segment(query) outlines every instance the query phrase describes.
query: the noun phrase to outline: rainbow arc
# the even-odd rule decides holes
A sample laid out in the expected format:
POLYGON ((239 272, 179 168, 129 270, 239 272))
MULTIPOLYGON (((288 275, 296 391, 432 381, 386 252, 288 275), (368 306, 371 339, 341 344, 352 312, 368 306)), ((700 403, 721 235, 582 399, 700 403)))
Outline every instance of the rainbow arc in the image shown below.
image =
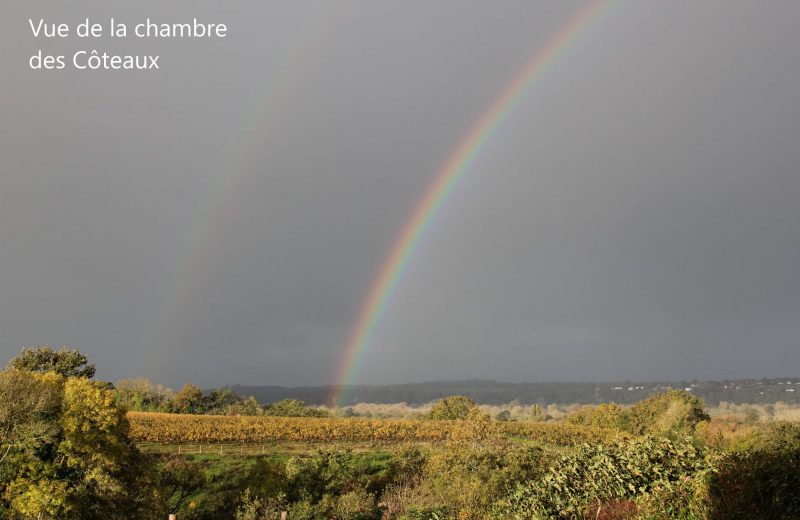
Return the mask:
POLYGON ((346 397, 346 388, 358 371, 362 355, 368 346, 371 337, 409 262, 432 223, 460 179, 464 176, 506 117, 552 62, 556 60, 599 16, 610 3, 608 0, 592 0, 576 13, 537 51, 520 71, 489 104, 478 119, 463 136, 436 174, 403 226, 373 281, 360 309, 344 349, 344 353, 336 375, 331 402, 342 402, 346 397))

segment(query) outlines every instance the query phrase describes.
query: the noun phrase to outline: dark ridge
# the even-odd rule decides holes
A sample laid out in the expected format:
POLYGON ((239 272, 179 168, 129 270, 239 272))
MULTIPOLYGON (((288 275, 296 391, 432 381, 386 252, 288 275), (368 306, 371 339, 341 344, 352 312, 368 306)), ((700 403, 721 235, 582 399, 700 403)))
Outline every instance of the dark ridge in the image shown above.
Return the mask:
MULTIPOLYGON (((593 404, 607 402, 630 404, 668 388, 685 389, 704 400, 708 406, 716 406, 722 401, 734 403, 772 403, 780 401, 788 403, 800 403, 800 378, 742 379, 716 381, 685 381, 580 383, 574 382, 552 383, 507 383, 488 380, 436 381, 432 382, 388 385, 358 385, 347 387, 346 400, 338 405, 351 405, 359 402, 424 404, 450 395, 466 395, 482 404, 502 404, 516 401, 522 404, 572 404, 593 404)), ((229 387, 237 395, 254 397, 263 404, 269 403, 288 398, 299 399, 311 405, 330 404, 330 398, 335 388, 331 386, 290 387, 233 385, 229 387)))

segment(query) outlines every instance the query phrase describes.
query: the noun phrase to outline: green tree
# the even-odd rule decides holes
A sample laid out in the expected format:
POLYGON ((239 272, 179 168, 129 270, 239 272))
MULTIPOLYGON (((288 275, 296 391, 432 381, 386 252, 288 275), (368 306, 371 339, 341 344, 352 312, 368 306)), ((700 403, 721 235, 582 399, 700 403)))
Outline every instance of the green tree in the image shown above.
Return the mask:
POLYGON ((128 410, 139 411, 167 411, 173 396, 172 390, 160 385, 155 385, 145 378, 136 378, 132 379, 123 379, 117 382, 115 386, 115 390, 118 404, 128 410))
POLYGON ((55 372, 65 377, 82 377, 92 379, 95 374, 95 366, 88 363, 88 358, 77 350, 64 347, 55 352, 49 345, 42 347, 25 347, 18 356, 11 359, 9 366, 16 369, 37 372, 55 372))
POLYGON ((182 413, 203 413, 205 410, 203 393, 200 388, 190 383, 186 383, 174 396, 172 402, 174 411, 182 413))
POLYGON ((2 399, 0 415, 4 432, 11 432, 2 438, 2 461, 0 465, 0 507, 10 517, 33 518, 68 518, 78 515, 81 519, 108 518, 134 518, 137 504, 136 492, 140 478, 141 458, 127 436, 128 425, 124 415, 115 405, 115 394, 100 384, 83 377, 65 377, 54 371, 42 373, 12 369, 0 372, 0 396, 17 393, 17 399, 2 399))
POLYGON ((238 400, 237 396, 234 395, 230 389, 213 389, 202 397, 203 404, 202 407, 206 413, 220 415, 225 414, 229 407, 235 404, 238 400))
POLYGON ((431 419, 444 420, 467 419, 471 409, 478 407, 474 400, 465 396, 457 395, 447 397, 436 403, 431 410, 429 416, 431 419))

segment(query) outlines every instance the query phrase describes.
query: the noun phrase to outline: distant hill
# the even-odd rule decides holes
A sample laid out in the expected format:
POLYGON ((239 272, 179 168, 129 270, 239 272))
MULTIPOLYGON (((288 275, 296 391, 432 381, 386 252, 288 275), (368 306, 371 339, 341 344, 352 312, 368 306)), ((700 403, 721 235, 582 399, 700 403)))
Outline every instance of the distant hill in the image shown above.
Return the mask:
MULTIPOLYGON (((779 401, 790 403, 800 403, 800 378, 784 378, 780 379, 747 379, 716 381, 614 382, 600 383, 506 383, 488 380, 443 381, 390 385, 361 385, 349 387, 346 401, 339 405, 351 405, 359 402, 380 403, 396 403, 403 402, 413 405, 419 405, 451 395, 459 394, 468 396, 482 404, 502 404, 516 401, 522 404, 569 404, 574 403, 589 404, 613 401, 620 404, 630 404, 642 399, 653 393, 669 388, 686 389, 704 400, 708 406, 716 406, 721 401, 736 403, 773 403, 779 401)), ((300 399, 311 405, 328 404, 334 387, 328 386, 301 387, 259 386, 234 385, 229 387, 234 393, 243 396, 254 396, 260 403, 265 404, 288 398, 300 399)))

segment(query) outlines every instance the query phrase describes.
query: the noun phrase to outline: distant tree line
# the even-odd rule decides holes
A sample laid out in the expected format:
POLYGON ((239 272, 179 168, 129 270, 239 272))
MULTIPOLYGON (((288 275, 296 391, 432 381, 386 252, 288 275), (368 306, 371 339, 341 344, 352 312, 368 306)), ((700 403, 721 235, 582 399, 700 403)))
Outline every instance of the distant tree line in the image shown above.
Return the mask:
POLYGON ((494 405, 505 404, 513 401, 524 405, 573 404, 598 404, 606 402, 615 402, 619 404, 633 404, 651 395, 670 389, 684 389, 702 400, 709 406, 716 406, 721 402, 740 404, 768 404, 782 401, 791 404, 800 404, 800 377, 783 378, 723 380, 719 381, 681 381, 639 382, 630 381, 597 383, 508 383, 486 380, 442 381, 409 384, 348 386, 346 392, 341 392, 339 388, 330 386, 296 387, 234 385, 229 388, 237 395, 252 395, 262 404, 288 398, 299 399, 311 405, 331 404, 329 396, 346 394, 346 399, 335 404, 345 406, 361 403, 406 403, 410 405, 426 404, 453 395, 466 396, 481 404, 494 405))
POLYGON ((252 396, 240 397, 227 388, 204 391, 189 382, 176 392, 161 385, 151 383, 148 379, 138 378, 120 380, 114 387, 117 403, 126 410, 192 414, 264 416, 321 417, 329 415, 327 411, 309 407, 302 401, 297 399, 285 399, 263 406, 252 396))

